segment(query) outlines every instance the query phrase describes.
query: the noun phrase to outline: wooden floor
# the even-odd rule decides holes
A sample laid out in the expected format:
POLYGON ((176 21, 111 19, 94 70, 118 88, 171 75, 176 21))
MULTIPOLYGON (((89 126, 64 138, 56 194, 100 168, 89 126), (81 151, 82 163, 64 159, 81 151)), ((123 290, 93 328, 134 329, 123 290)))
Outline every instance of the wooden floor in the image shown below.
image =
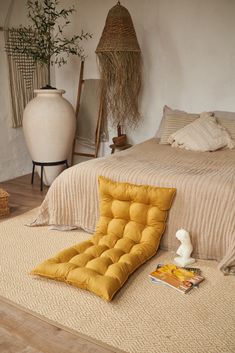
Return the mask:
MULTIPOLYGON (((71 333, 56 326, 48 323, 16 307, 10 303, 0 299, 0 352, 3 353, 112 353, 116 350, 111 348, 106 348, 87 339, 71 333)), ((27 175, 6 182, 0 183, 0 187, 6 190, 10 195, 10 214, 7 218, 16 216, 40 205, 49 189, 45 186, 43 192, 40 191, 40 185, 39 178, 35 176, 34 186, 30 184, 31 175, 27 175)), ((0 218, 1 221, 6 218, 0 218)))
MULTIPOLYGON (((7 191, 10 195, 9 200, 10 212, 10 216, 7 216, 7 218, 16 216, 32 209, 39 206, 42 202, 48 190, 48 186, 44 186, 42 193, 40 190, 40 180, 36 172, 35 174, 34 181, 34 185, 31 185, 31 174, 23 176, 4 182, 0 182, 0 187, 7 191)), ((4 218, 0 218, 1 221, 4 218)))

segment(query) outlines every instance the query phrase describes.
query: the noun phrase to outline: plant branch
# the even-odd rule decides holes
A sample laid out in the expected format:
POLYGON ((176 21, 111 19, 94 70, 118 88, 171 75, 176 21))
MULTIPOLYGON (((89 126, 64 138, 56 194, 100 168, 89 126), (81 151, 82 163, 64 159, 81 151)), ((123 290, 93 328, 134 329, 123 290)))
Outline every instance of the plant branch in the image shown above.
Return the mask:
POLYGON ((87 40, 93 36, 89 32, 85 33, 81 31, 80 35, 76 34, 69 38, 63 36, 64 29, 70 24, 69 18, 75 11, 75 7, 70 7, 67 9, 59 8, 60 0, 27 0, 28 17, 31 22, 29 26, 21 26, 17 29, 12 28, 12 30, 17 30, 18 35, 19 45, 6 44, 6 50, 10 55, 14 55, 14 53, 24 54, 31 58, 35 62, 42 64, 46 64, 48 68, 48 76, 50 71, 50 66, 54 64, 61 66, 67 62, 64 56, 69 57, 70 55, 74 55, 84 59, 85 57, 84 51, 80 41, 87 40))

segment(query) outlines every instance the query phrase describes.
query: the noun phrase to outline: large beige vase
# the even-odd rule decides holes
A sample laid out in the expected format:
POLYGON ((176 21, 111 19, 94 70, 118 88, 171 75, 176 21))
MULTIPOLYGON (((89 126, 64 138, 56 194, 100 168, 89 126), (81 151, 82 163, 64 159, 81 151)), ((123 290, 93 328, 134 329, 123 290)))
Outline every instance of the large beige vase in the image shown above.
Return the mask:
MULTIPOLYGON (((35 90, 36 97, 29 102, 24 110, 23 119, 23 129, 26 143, 33 161, 38 162, 57 162, 67 160, 70 154, 75 133, 76 123, 74 110, 71 104, 62 96, 65 92, 64 90, 48 89, 35 90)), ((49 186, 58 175, 65 167, 64 165, 59 165, 57 166, 48 166, 44 167, 43 182, 49 186)), ((40 167, 36 167, 40 177, 40 167)))

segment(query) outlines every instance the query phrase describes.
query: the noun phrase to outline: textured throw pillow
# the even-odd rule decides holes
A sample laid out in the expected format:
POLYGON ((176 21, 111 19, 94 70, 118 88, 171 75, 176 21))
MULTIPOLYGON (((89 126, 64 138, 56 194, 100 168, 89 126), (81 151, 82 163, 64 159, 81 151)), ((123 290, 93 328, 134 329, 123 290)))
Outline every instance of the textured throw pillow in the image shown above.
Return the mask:
POLYGON ((218 124, 215 117, 210 115, 207 113, 202 113, 198 119, 181 129, 174 133, 169 137, 168 142, 174 147, 184 148, 188 150, 205 152, 208 151, 214 151, 224 147, 233 148, 235 147, 235 145, 225 128, 218 124))
POLYGON ((165 105, 163 109, 163 115, 158 129, 155 135, 156 138, 161 138, 164 127, 165 121, 165 119, 167 115, 182 114, 187 114, 186 112, 179 110, 170 108, 169 106, 165 105))
POLYGON ((97 226, 95 234, 89 239, 61 252, 54 257, 44 262, 33 270, 31 274, 38 275, 65 282, 80 288, 86 289, 93 292, 104 299, 110 301, 116 292, 120 289, 131 274, 141 265, 154 255, 158 248, 162 234, 165 230, 167 215, 173 201, 176 189, 172 188, 164 188, 115 182, 103 177, 99 177, 100 197, 100 219, 97 226))
POLYGON ((219 124, 226 128, 233 140, 235 141, 235 112, 216 111, 215 110, 214 114, 219 124))
POLYGON ((174 114, 166 115, 165 118, 164 126, 161 137, 160 142, 160 144, 169 144, 168 140, 170 136, 171 135, 180 129, 196 120, 199 116, 200 115, 195 114, 191 114, 177 113, 179 114, 174 114))

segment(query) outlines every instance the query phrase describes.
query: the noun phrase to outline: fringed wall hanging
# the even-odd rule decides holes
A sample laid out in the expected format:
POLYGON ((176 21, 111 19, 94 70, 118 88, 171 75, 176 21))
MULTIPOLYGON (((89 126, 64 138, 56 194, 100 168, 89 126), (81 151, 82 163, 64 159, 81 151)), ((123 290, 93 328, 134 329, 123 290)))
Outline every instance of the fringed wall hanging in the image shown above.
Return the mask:
MULTIPOLYGON (((21 44, 19 33, 19 29, 13 28, 4 30, 6 46, 9 70, 10 90, 11 94, 12 110, 12 126, 15 128, 22 126, 23 113, 24 109, 27 104, 34 96, 33 89, 39 88, 43 86, 47 83, 48 79, 48 75, 46 66, 43 66, 37 63, 31 58, 25 54, 16 52, 14 48, 18 46, 20 47, 22 43, 21 44)), ((30 32, 27 34, 30 35, 30 32)))
POLYGON ((125 125, 132 128, 136 127, 140 119, 139 107, 138 107, 141 84, 141 72, 142 67, 141 52, 131 17, 129 11, 118 1, 117 5, 111 8, 107 16, 104 29, 96 50, 98 58, 103 86, 103 92, 105 99, 105 104, 108 117, 115 126, 125 125))
MULTIPOLYGON (((35 88, 39 88, 45 85, 48 79, 48 74, 45 67, 36 63, 25 53, 15 51, 16 46, 21 48, 22 44, 20 32, 22 31, 22 27, 14 28, 10 26, 10 22, 16 0, 10 0, 3 28, 5 40, 5 47, 7 54, 9 73, 10 92, 12 107, 12 127, 17 128, 22 126, 23 112, 26 105, 34 96, 33 92, 35 88)), ((26 34, 28 37, 32 36, 32 32, 29 30, 26 34)))

